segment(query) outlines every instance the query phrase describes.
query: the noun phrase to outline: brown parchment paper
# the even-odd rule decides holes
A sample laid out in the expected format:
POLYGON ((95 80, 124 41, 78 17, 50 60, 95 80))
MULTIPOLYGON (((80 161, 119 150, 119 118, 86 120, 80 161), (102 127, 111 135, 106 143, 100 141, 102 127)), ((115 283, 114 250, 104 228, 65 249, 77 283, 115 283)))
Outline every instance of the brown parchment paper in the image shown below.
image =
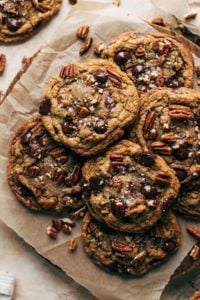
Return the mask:
MULTIPOLYGON (((114 275, 108 274, 93 264, 83 251, 80 235, 80 224, 77 225, 69 237, 63 234, 59 234, 56 240, 50 240, 46 233, 46 228, 51 222, 52 216, 39 214, 34 214, 30 212, 16 201, 14 196, 9 189, 6 178, 6 169, 9 143, 15 130, 23 120, 29 118, 33 113, 37 111, 44 87, 51 76, 55 74, 60 68, 64 64, 79 60, 78 51, 82 43, 76 40, 74 33, 76 27, 80 24, 85 23, 89 24, 91 28, 90 33, 94 38, 95 42, 102 41, 108 42, 111 38, 126 30, 149 31, 153 29, 148 26, 137 17, 132 15, 128 15, 117 8, 100 2, 94 3, 83 1, 73 9, 68 17, 60 26, 49 47, 42 49, 29 68, 19 81, 14 87, 11 93, 0 107, 0 134, 1 138, 0 157, 0 218, 40 254, 62 269, 69 276, 92 292, 97 298, 105 300, 142 300, 158 300, 163 289, 168 281, 170 276, 191 247, 194 242, 192 238, 186 233, 185 227, 193 222, 180 220, 183 234, 183 239, 182 244, 178 252, 166 263, 155 269, 142 278, 137 279, 129 278, 131 279, 124 278, 114 275), (77 251, 73 254, 68 252, 66 241, 74 237, 78 238, 79 245, 77 251)), ((91 56, 91 51, 86 56, 91 56)))

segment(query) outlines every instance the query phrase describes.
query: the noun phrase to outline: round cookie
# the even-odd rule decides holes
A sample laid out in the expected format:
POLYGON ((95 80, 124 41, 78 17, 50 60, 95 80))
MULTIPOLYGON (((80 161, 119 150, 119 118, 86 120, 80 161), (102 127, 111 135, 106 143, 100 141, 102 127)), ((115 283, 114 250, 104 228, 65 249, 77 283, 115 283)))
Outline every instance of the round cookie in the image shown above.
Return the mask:
POLYGON ((131 234, 115 231, 96 221, 87 213, 83 221, 82 236, 85 252, 94 259, 92 260, 107 271, 115 272, 122 274, 136 276, 140 276, 144 274, 167 259, 179 247, 181 239, 181 234, 180 227, 173 213, 171 212, 163 216, 154 227, 145 233, 141 234, 131 234))
POLYGON ((81 172, 82 164, 79 158, 73 153, 67 149, 55 143, 47 132, 42 124, 40 115, 35 115, 24 123, 16 132, 10 146, 10 153, 8 165, 8 182, 17 199, 30 209, 36 211, 42 211, 49 210, 58 212, 66 207, 77 208, 82 205, 81 196, 80 197, 81 187, 80 183, 81 179, 81 172))
POLYGON ((150 33, 144 34, 133 32, 127 32, 120 35, 108 45, 106 49, 102 53, 100 57, 110 59, 119 65, 122 70, 127 73, 129 77, 137 87, 138 91, 142 93, 154 88, 161 87, 177 88, 181 86, 189 87, 193 87, 193 77, 194 69, 192 56, 186 47, 170 36, 159 33, 150 33))
POLYGON ((129 78, 113 63, 102 60, 88 60, 88 62, 71 64, 62 68, 59 75, 51 79, 45 91, 44 99, 40 106, 40 112, 42 119, 44 125, 54 139, 83 156, 93 155, 101 152, 123 135, 125 127, 134 122, 134 120, 139 108, 139 100, 136 89, 129 78))
POLYGON ((83 199, 94 218, 99 221, 105 223, 110 227, 117 230, 127 232, 143 232, 155 224, 161 217, 171 202, 177 195, 179 188, 179 183, 174 173, 159 156, 153 155, 149 152, 144 152, 140 146, 127 140, 123 140, 108 150, 103 156, 92 159, 85 163, 82 170, 84 183, 83 186, 83 199))
POLYGON ((0 26, 0 42, 6 43, 9 42, 13 42, 17 41, 22 40, 28 37, 35 31, 36 31, 41 24, 51 18, 60 8, 62 0, 3 0, 0 4, 1 23, 0 26))
POLYGON ((184 189, 184 196, 178 199, 177 205, 182 213, 185 211, 187 215, 200 216, 200 200, 199 185, 195 184, 196 193, 191 194, 186 192, 186 189, 190 189, 190 186, 185 183, 192 179, 193 175, 200 166, 200 92, 198 91, 185 88, 181 88, 173 91, 173 90, 165 88, 166 89, 159 89, 148 94, 144 97, 145 101, 143 108, 140 113, 139 120, 136 129, 137 137, 140 143, 146 150, 148 149, 162 156, 168 165, 173 168, 182 185, 183 183, 182 189, 184 189))

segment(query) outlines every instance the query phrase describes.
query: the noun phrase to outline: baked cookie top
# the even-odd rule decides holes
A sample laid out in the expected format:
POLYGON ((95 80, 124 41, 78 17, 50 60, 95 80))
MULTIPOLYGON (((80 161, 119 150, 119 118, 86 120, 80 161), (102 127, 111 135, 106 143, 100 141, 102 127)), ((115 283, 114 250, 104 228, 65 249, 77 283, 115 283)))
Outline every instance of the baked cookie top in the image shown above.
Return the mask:
POLYGON ((101 57, 110 59, 119 65, 122 70, 127 73, 129 77, 137 87, 138 91, 142 93, 154 88, 161 87, 177 88, 181 86, 189 87, 193 87, 193 75, 194 71, 192 55, 185 46, 170 36, 159 33, 149 33, 145 34, 133 32, 127 32, 120 35, 109 44, 106 49, 102 52, 101 57))
POLYGON ((31 210, 38 211, 48 210, 55 211, 60 211, 65 207, 77 208, 82 204, 80 195, 81 189, 80 183, 81 179, 81 172, 82 162, 76 155, 69 150, 55 143, 47 132, 42 124, 41 119, 39 115, 34 115, 32 118, 27 120, 16 132, 10 146, 10 153, 8 165, 8 181, 11 188, 18 200, 31 210))
POLYGON ((161 263, 179 247, 181 238, 181 233, 179 225, 173 213, 170 212, 165 215, 157 222, 155 226, 145 233, 141 234, 131 234, 115 231, 109 228, 105 225, 99 223, 88 214, 87 213, 83 221, 82 236, 85 252, 92 257, 95 263, 108 271, 115 272, 127 275, 140 276, 144 274, 155 266, 161 263))
POLYGON ((90 160, 85 163, 83 169, 83 199, 90 211, 93 217, 99 221, 104 222, 113 229, 126 232, 141 232, 146 230, 156 223, 161 217, 171 202, 177 195, 179 188, 179 183, 174 173, 159 156, 153 155, 149 152, 144 152, 140 146, 127 140, 123 140, 111 148, 102 156, 90 160))
POLYGON ((0 17, 1 15, 0 24, 0 42, 12 42, 25 39, 34 31, 35 31, 42 22, 47 20, 59 10, 61 5, 62 0, 0 0, 0 17))
POLYGON ((183 88, 174 90, 168 89, 158 89, 148 94, 144 98, 144 103, 143 108, 140 113, 139 120, 136 127, 136 132, 139 142, 146 150, 148 149, 162 156, 168 165, 173 168, 180 181, 183 185, 182 189, 184 189, 184 197, 185 201, 179 201, 184 205, 188 206, 188 210, 196 215, 197 211, 200 217, 200 198, 198 190, 199 190, 200 186, 195 184, 196 193, 192 195, 196 198, 191 197, 191 193, 187 194, 190 196, 186 201, 186 187, 190 189, 190 185, 185 183, 191 180, 195 176, 195 183, 200 167, 200 93, 199 91, 183 88))
POLYGON ((102 151, 124 134, 124 128, 133 122, 139 108, 139 100, 136 89, 129 78, 113 63, 102 60, 89 60, 83 63, 76 63, 68 65, 62 68, 59 75, 51 79, 47 87, 39 110, 42 117, 43 124, 55 140, 70 148, 82 156, 86 156, 93 155, 102 151))

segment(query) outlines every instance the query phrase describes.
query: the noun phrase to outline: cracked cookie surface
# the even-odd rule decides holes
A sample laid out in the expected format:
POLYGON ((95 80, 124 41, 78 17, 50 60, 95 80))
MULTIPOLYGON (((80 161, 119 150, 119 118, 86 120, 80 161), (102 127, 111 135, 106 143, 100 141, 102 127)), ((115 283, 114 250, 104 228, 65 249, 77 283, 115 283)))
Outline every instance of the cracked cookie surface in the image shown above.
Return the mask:
POLYGON ((144 104, 140 114, 138 123, 136 127, 136 133, 140 144, 147 150, 148 149, 162 156, 168 165, 173 168, 181 184, 181 189, 180 194, 177 199, 177 209, 181 212, 189 216, 200 217, 200 178, 200 116, 200 92, 198 91, 185 88, 181 88, 173 91, 173 90, 165 88, 166 89, 159 89, 151 92, 144 97, 144 104))
POLYGON ((8 182, 17 199, 30 209, 34 211, 43 211, 47 210, 59 212, 65 208, 65 207, 76 208, 80 207, 82 203, 80 194, 81 190, 81 184, 80 186, 82 164, 80 159, 73 153, 69 150, 55 143, 47 132, 42 124, 40 115, 35 115, 24 123, 16 132, 10 146, 10 153, 8 167, 8 182))
POLYGON ((124 129, 134 121, 139 108, 139 100, 137 91, 129 78, 115 64, 102 60, 89 60, 83 63, 77 63, 68 65, 62 68, 59 75, 51 79, 47 87, 44 95, 44 99, 41 103, 39 112, 42 116, 42 120, 44 125, 54 139, 83 156, 93 155, 103 151, 112 143, 120 138, 124 133, 124 129))
POLYGON ((186 47, 170 36, 159 33, 151 33, 145 34, 133 32, 127 32, 120 35, 108 45, 106 49, 102 52, 101 57, 110 59, 120 66, 120 67, 129 77, 134 83, 141 94, 151 89, 159 87, 164 87, 177 88, 181 86, 189 87, 193 87, 193 77, 194 69, 192 56, 186 47))
POLYGON ((0 3, 0 42, 13 42, 17 41, 22 40, 28 37, 44 22, 51 18, 60 8, 62 0, 12 0, 14 1, 8 0, 2 0, 0 3))
POLYGON ((104 155, 90 160, 85 163, 83 169, 83 199, 94 218, 101 222, 105 222, 109 226, 114 229, 127 232, 141 232, 146 230, 155 224, 161 217, 171 202, 177 195, 179 188, 179 183, 174 173, 159 156, 153 155, 149 152, 144 152, 140 146, 127 140, 123 140, 108 150, 104 155))
POLYGON ((92 257, 95 263, 103 268, 107 271, 114 272, 121 274, 136 276, 140 276, 144 274, 167 259, 179 247, 181 240, 181 234, 180 227, 173 213, 169 212, 161 218, 156 224, 156 225, 144 234, 135 234, 121 233, 113 230, 104 225, 99 223, 91 217, 88 212, 83 221, 82 236, 84 247, 87 254, 92 257))

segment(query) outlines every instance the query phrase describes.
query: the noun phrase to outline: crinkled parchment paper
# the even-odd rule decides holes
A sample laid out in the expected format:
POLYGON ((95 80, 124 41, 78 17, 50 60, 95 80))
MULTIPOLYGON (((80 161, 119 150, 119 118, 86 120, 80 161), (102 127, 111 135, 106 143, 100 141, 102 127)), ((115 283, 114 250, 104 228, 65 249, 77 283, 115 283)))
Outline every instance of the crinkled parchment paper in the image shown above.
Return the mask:
MULTIPOLYGON (((79 5, 73 8, 69 16, 59 28, 57 33, 50 45, 42 50, 35 59, 30 67, 13 89, 11 93, 0 107, 0 134, 1 138, 0 157, 0 184, 1 196, 0 218, 39 253, 63 270, 76 281, 88 289, 98 298, 105 300, 118 300, 116 299, 131 300, 155 300, 159 299, 160 295, 170 276, 191 247, 194 241, 185 231, 185 226, 192 223, 181 220, 183 235, 183 242, 178 252, 170 258, 168 262, 155 269, 140 279, 124 278, 114 275, 108 274, 95 265, 86 255, 83 250, 80 235, 80 224, 77 224, 71 236, 67 236, 61 233, 56 240, 50 240, 46 233, 46 228, 51 222, 52 216, 48 215, 36 214, 31 213, 16 201, 14 196, 9 189, 6 178, 6 169, 9 143, 15 130, 23 120, 29 118, 33 113, 37 111, 44 87, 51 76, 55 74, 63 64, 67 64, 80 59, 78 55, 78 51, 81 45, 81 41, 77 41, 74 32, 76 28, 79 24, 85 23, 89 24, 91 28, 90 33, 94 38, 95 42, 102 41, 108 42, 111 38, 124 31, 133 29, 139 31, 153 30, 135 16, 123 13, 119 8, 101 3, 81 2, 79 5), (79 242, 77 251, 73 253, 68 252, 66 241, 77 236, 79 242)), ((92 52, 90 52, 85 56, 92 56, 92 52)))

